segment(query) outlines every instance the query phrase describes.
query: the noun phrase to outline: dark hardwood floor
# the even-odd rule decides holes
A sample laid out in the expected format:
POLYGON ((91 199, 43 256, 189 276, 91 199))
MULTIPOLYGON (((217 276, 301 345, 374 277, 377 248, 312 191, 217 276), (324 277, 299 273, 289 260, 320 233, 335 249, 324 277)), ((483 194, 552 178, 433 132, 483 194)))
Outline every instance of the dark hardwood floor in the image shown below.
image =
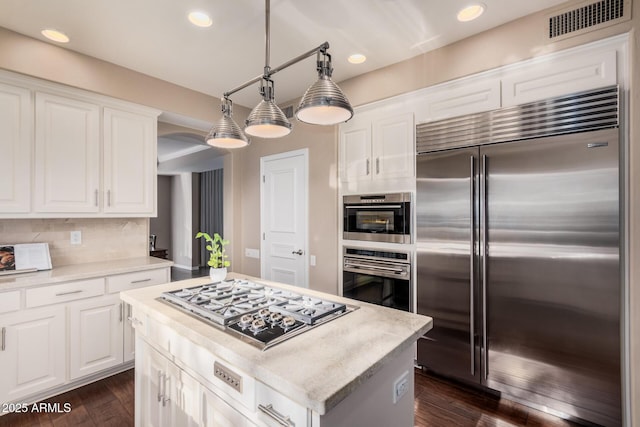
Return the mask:
POLYGON ((415 426, 443 427, 460 426, 492 426, 496 427, 519 426, 573 427, 579 425, 511 401, 500 398, 492 394, 473 389, 418 370, 415 370, 415 397, 414 402, 415 426))
MULTIPOLYGON (((562 420, 519 404, 455 384, 435 376, 415 370, 415 426, 445 427, 458 426, 531 426, 574 427, 574 423, 562 420)), ((27 426, 86 427, 97 426, 134 426, 134 376, 133 369, 47 400, 52 409, 58 402, 59 412, 53 413, 49 411, 6 414, 0 418, 0 426, 14 427, 27 426), (64 404, 70 404, 70 411, 65 413, 64 404)), ((393 426, 370 426, 374 427, 395 427, 393 426)))

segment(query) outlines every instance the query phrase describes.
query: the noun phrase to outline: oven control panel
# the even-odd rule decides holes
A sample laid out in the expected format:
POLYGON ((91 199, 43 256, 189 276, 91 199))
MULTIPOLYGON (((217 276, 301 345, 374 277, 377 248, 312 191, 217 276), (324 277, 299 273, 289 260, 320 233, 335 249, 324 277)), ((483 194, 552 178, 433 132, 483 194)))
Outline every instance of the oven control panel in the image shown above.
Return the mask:
POLYGON ((214 376, 221 380, 228 385, 240 393, 242 393, 242 377, 223 365, 216 361, 214 364, 214 376))

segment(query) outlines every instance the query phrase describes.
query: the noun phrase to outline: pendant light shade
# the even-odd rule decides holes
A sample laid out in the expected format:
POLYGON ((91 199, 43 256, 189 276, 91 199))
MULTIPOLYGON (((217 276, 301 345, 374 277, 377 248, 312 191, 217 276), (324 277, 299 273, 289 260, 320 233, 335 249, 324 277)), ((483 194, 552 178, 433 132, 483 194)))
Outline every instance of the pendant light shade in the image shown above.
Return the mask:
POLYGON ((273 82, 265 78, 259 92, 263 95, 263 100, 253 109, 246 120, 245 132, 250 135, 263 138, 276 138, 288 135, 291 131, 291 124, 282 111, 275 103, 273 97, 273 82))
POLYGON ((224 148, 239 148, 244 147, 250 144, 249 140, 238 125, 231 116, 232 108, 230 99, 225 99, 222 106, 223 116, 218 123, 213 126, 206 138, 207 145, 208 144, 215 147, 224 148))
POLYGON ((317 68, 318 72, 318 80, 311 86, 307 89, 298 106, 296 113, 297 119, 306 123, 320 125, 332 125, 347 121, 353 116, 353 109, 348 100, 340 88, 331 80, 332 68, 330 55, 325 52, 318 52, 317 68))
POLYGON ((296 114, 297 119, 306 123, 321 125, 331 125, 347 121, 353 116, 353 110, 347 98, 336 84, 327 76, 321 76, 313 85, 308 88, 299 104, 296 114))

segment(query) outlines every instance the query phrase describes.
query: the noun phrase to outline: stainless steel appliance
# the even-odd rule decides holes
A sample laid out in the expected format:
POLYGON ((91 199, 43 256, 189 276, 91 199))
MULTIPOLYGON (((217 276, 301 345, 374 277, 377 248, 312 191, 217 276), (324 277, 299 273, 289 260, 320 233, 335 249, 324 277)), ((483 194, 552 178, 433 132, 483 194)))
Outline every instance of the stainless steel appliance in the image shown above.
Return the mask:
POLYGON ((394 193, 392 194, 360 195, 343 196, 343 239, 348 240, 359 240, 379 242, 404 243, 411 243, 411 193, 394 193))
POLYGON ((174 306, 216 326, 261 349, 265 349, 352 311, 358 307, 316 298, 267 286, 246 280, 232 280, 191 287, 162 293, 161 300, 170 303, 174 306))
POLYGON ((613 87, 510 108, 417 126, 417 312, 434 317, 434 328, 418 342, 418 363, 437 372, 495 389, 528 404, 603 425, 621 425, 621 361, 620 185, 618 135, 618 89, 613 87))
POLYGON ((410 254, 404 251, 400 252, 348 247, 343 248, 343 296, 362 301, 407 311, 412 311, 413 300, 412 295, 411 265, 410 254))

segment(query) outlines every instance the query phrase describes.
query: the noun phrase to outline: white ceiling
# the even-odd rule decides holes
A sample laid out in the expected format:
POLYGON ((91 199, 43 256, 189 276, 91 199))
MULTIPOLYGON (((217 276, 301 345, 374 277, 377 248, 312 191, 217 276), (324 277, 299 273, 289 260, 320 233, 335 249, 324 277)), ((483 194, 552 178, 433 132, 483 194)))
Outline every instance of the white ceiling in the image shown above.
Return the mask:
MULTIPOLYGON (((28 36, 47 41, 39 32, 43 28, 52 27, 65 32, 72 39, 64 47, 217 97, 246 81, 261 74, 264 64, 264 0, 1 0, 0 5, 0 26, 28 36), (213 26, 205 29, 190 25, 185 15, 192 10, 204 10, 213 17, 213 26)), ((454 16, 469 0, 271 0, 271 66, 274 67, 328 40, 335 70, 333 78, 337 82, 426 52, 523 16, 562 3, 566 0, 481 0, 487 7, 486 13, 474 22, 459 23, 454 16), (364 53, 368 59, 363 65, 353 65, 346 61, 349 54, 364 53)), ((310 58, 275 75, 276 101, 288 101, 299 97, 315 79, 315 61, 310 58)), ((234 102, 251 108, 259 101, 257 89, 250 87, 232 96, 234 102)))

